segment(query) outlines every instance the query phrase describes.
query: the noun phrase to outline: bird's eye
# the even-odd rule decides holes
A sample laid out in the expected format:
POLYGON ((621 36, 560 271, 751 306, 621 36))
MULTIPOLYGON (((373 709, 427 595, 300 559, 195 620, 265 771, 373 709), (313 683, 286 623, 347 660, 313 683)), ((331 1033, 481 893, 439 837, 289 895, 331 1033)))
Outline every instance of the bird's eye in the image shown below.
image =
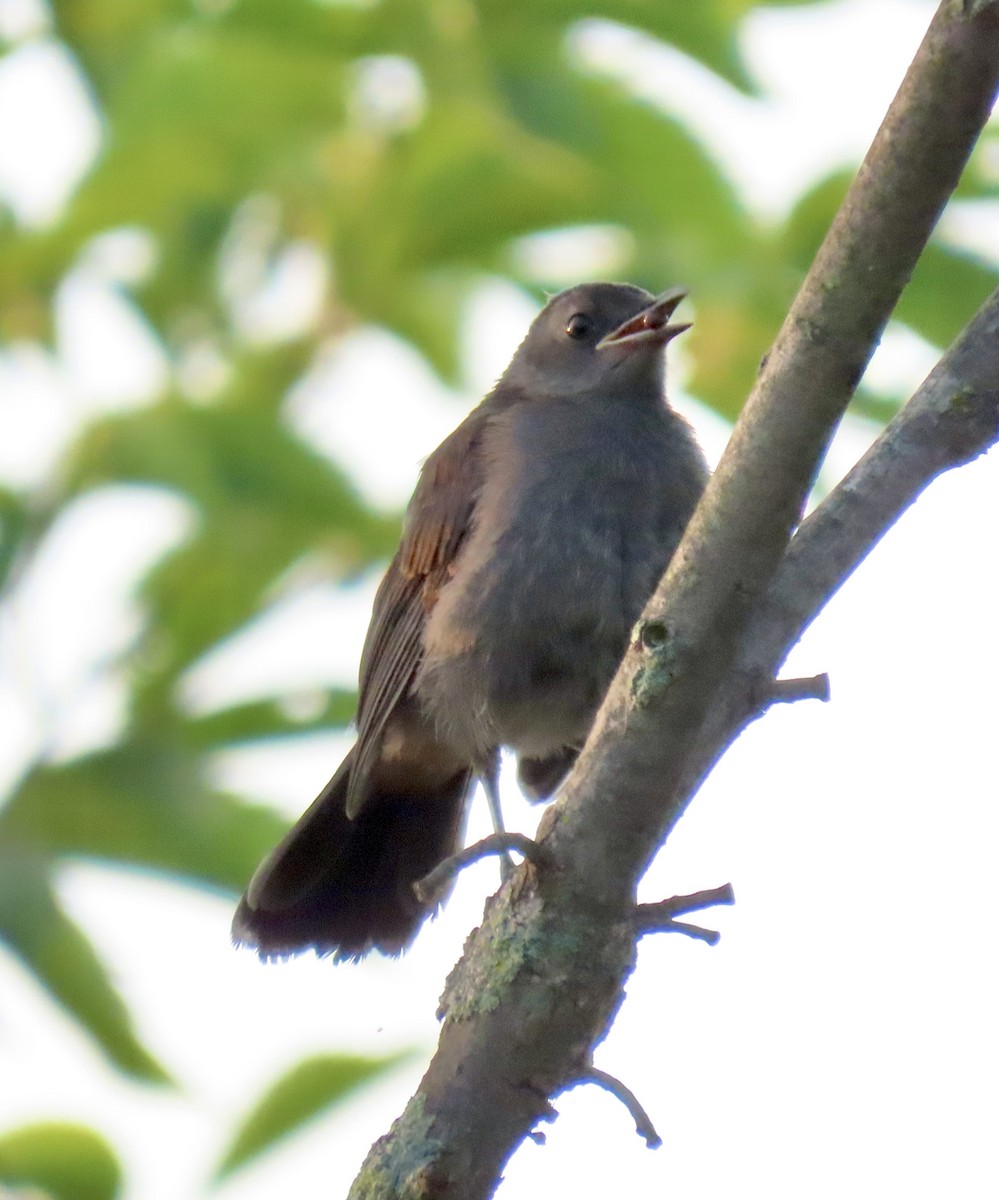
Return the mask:
POLYGON ((585 339, 589 334, 593 327, 592 319, 587 315, 583 313, 577 313, 570 317, 565 327, 565 330, 568 336, 574 339, 579 340, 585 339))

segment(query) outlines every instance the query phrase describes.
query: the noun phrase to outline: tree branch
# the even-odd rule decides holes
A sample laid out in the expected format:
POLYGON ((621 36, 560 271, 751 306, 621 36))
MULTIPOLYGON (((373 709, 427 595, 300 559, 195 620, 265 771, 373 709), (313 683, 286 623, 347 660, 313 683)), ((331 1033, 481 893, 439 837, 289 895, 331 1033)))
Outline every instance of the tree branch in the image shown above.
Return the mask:
POLYGON ((792 539, 773 585, 757 611, 719 701, 708 715, 680 789, 692 796, 734 734, 765 710, 756 700, 760 680, 766 687, 806 628, 897 519, 941 473, 969 462, 999 441, 999 288, 987 300, 922 385, 825 501, 805 520, 792 539))
POLYGON ((794 703, 804 699, 815 699, 826 703, 830 698, 830 682, 827 673, 822 673, 815 676, 804 678, 784 678, 771 680, 762 688, 757 703, 761 712, 777 703, 794 703))
POLYGON ((637 1134, 644 1139, 649 1149, 658 1149, 662 1144, 662 1139, 656 1130, 650 1118, 633 1092, 615 1077, 604 1071, 590 1067, 587 1073, 576 1080, 570 1087, 590 1083, 595 1084, 608 1092, 622 1103, 634 1120, 637 1134))
POLYGON ((752 638, 757 670, 787 654, 787 636, 793 629, 793 644, 818 612, 901 515, 939 474, 973 460, 999 439, 999 289, 992 294, 910 400, 824 502, 802 524, 792 540, 773 589, 754 620, 752 638))
POLYGON ((668 932, 679 932, 712 945, 716 945, 721 936, 717 932, 675 920, 679 916, 717 905, 731 905, 735 903, 734 891, 730 883, 718 887, 687 895, 678 895, 663 901, 635 905, 634 918, 636 936, 640 938, 653 933, 668 932))
POLYGON ((414 1098, 388 1134, 374 1144, 350 1196, 475 1200, 492 1194, 506 1158, 539 1121, 552 1116, 549 1098, 588 1074, 591 1055, 617 1013, 635 956, 634 891, 637 880, 690 797, 690 791, 745 714, 729 695, 744 681, 746 665, 755 683, 773 678, 773 666, 828 597, 818 585, 810 594, 809 611, 792 610, 810 580, 807 523, 802 528, 800 575, 786 565, 772 588, 791 536, 831 434, 991 108, 999 75, 999 5, 944 0, 786 321, 716 473, 667 574, 642 619, 662 624, 665 638, 634 640, 560 800, 546 812, 538 832, 553 865, 540 872, 523 863, 492 901, 444 989, 440 1046, 414 1098), (747 649, 767 592, 763 610, 774 623, 766 656, 747 649), (780 596, 793 607, 780 615, 780 596))

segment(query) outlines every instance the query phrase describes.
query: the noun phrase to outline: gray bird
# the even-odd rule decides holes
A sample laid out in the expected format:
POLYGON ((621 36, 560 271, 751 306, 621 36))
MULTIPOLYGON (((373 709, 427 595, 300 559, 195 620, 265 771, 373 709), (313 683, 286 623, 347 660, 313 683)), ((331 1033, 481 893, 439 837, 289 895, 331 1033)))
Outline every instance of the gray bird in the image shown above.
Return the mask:
POLYGON ((497 385, 426 461, 408 509, 400 546, 379 588, 361 659, 356 743, 314 803, 258 869, 236 911, 232 936, 267 957, 311 948, 339 959, 358 959, 372 949, 396 954, 410 942, 432 907, 418 901, 412 886, 460 846, 469 794, 479 776, 495 804, 499 748, 517 753, 520 784, 532 799, 547 799, 571 768, 628 642, 629 633, 662 574, 705 486, 708 470, 688 423, 666 404, 663 346, 690 326, 669 322, 684 293, 676 288, 656 298, 631 285, 595 283, 573 287, 553 297, 537 316, 497 385))

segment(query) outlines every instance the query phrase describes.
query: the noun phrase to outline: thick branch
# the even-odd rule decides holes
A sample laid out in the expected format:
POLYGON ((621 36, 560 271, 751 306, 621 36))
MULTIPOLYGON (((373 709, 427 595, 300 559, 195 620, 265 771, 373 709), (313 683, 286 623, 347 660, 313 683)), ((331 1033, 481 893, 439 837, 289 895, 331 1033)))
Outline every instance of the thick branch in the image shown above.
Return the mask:
POLYGON ((634 962, 633 888, 665 833, 689 798, 689 786, 720 751, 732 720, 706 741, 702 729, 719 702, 760 599, 768 593, 832 430, 990 110, 999 74, 999 10, 996 3, 944 1, 777 341, 712 484, 644 619, 662 623, 668 636, 661 646, 631 646, 562 798, 544 817, 539 834, 553 865, 540 872, 523 863, 488 908, 481 928, 472 935, 441 999, 444 1021, 438 1053, 401 1119, 373 1148, 351 1193, 354 1198, 486 1197, 492 1193, 506 1158, 537 1122, 551 1117, 550 1098, 582 1076, 621 1002, 625 980, 634 962))

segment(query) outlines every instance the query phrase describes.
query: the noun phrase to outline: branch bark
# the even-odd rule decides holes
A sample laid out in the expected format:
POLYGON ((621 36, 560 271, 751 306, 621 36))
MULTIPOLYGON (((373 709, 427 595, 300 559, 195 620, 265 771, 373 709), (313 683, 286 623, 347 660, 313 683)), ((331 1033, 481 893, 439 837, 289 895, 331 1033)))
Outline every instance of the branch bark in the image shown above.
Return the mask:
POLYGON ((591 1054, 617 1013, 635 956, 635 887, 651 858, 734 733, 761 710, 759 698, 792 645, 853 567, 933 476, 983 449, 997 436, 997 303, 994 297, 876 446, 791 539, 823 453, 861 373, 991 109, 999 79, 999 3, 944 0, 772 349, 720 465, 673 562, 642 619, 574 773, 538 829, 548 864, 523 863, 492 901, 444 989, 440 1047, 416 1094, 390 1132, 374 1145, 350 1194, 355 1198, 485 1197, 492 1194, 506 1159, 537 1122, 552 1118, 551 1098, 593 1072, 591 1054))

